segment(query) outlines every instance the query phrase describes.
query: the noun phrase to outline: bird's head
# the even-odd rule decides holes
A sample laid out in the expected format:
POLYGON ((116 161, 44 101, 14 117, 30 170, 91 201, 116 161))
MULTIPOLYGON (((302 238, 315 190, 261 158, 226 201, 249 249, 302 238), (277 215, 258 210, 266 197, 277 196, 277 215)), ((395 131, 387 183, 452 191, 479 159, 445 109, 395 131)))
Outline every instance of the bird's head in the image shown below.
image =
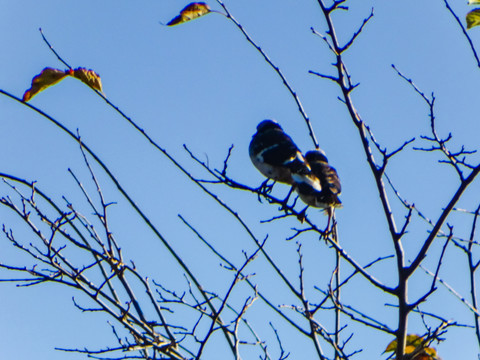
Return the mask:
POLYGON ((263 132, 269 130, 275 129, 282 130, 282 128, 275 120, 271 120, 267 119, 268 120, 264 120, 257 125, 257 132, 263 132))
POLYGON ((326 156, 324 151, 320 149, 316 149, 318 150, 313 150, 306 153, 305 157, 308 163, 309 162, 327 162, 328 164, 328 160, 326 156))

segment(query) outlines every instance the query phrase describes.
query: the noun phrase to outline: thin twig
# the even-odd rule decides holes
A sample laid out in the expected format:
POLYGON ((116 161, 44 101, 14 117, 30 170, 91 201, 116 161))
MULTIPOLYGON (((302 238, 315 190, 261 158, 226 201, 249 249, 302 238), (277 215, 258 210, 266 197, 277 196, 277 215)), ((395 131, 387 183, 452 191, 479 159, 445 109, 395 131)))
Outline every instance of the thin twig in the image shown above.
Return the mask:
POLYGON ((283 73, 278 66, 273 63, 273 62, 263 49, 254 41, 246 31, 242 25, 235 19, 229 11, 224 3, 220 0, 216 0, 225 11, 228 19, 230 19, 242 33, 248 42, 262 55, 264 59, 278 75, 281 79, 283 83, 293 98, 295 102, 298 107, 299 111, 306 123, 311 138, 315 147, 315 148, 319 149, 319 145, 317 140, 310 120, 304 109, 304 108, 297 93, 293 88, 283 73))
POLYGON ((455 19, 458 24, 462 30, 463 33, 469 44, 478 66, 480 69, 480 60, 475 48, 475 47, 470 37, 467 32, 466 28, 464 27, 462 22, 450 6, 447 0, 444 0, 446 7, 451 14, 455 19))

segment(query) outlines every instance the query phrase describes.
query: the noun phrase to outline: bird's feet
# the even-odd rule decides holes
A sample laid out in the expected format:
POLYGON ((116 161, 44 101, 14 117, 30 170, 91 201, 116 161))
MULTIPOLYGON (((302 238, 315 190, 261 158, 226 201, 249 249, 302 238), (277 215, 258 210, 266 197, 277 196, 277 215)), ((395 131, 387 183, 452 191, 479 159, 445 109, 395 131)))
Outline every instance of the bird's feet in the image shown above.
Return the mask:
POLYGON ((272 190, 275 183, 275 180, 273 183, 269 184, 267 183, 271 180, 270 179, 266 179, 258 188, 255 189, 256 194, 257 192, 259 202, 261 202, 261 196, 265 196, 264 197, 269 194, 272 190))
POLYGON ((328 218, 326 227, 323 231, 326 237, 332 234, 333 233, 333 229, 336 224, 334 217, 334 208, 331 206, 330 206, 325 209, 325 213, 327 214, 328 218))
POLYGON ((291 188, 285 199, 282 202, 281 200, 280 206, 281 204, 280 210, 285 211, 289 208, 287 204, 288 204, 289 199, 294 189, 294 187, 291 187, 291 188))

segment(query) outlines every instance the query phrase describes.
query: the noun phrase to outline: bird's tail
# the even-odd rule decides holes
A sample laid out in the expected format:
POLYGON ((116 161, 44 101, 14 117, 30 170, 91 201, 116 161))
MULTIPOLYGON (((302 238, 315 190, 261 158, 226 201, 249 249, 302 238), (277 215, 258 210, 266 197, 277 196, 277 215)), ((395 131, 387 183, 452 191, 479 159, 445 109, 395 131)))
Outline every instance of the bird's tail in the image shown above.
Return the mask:
POLYGON ((342 203, 338 196, 330 191, 323 191, 318 194, 318 198, 317 196, 319 202, 324 204, 328 204, 330 207, 339 208, 343 207, 342 203))
POLYGON ((322 189, 321 184, 318 178, 307 168, 301 168, 296 172, 292 171, 292 178, 297 188, 300 192, 313 194, 321 191, 322 189))

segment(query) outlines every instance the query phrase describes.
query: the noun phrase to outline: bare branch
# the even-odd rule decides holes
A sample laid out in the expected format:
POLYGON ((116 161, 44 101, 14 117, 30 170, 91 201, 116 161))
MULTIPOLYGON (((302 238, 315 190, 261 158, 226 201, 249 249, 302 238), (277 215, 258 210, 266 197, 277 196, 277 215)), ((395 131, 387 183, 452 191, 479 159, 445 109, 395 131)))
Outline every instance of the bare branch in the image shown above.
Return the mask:
POLYGON ((364 19, 362 24, 359 28, 353 35, 349 41, 342 47, 340 47, 340 53, 342 53, 346 50, 350 48, 350 47, 354 42, 358 36, 363 30, 365 26, 374 15, 374 8, 372 8, 371 11, 370 15, 364 19))
POLYGON ((262 55, 264 59, 270 66, 278 75, 281 79, 283 83, 293 98, 295 102, 298 107, 299 111, 306 123, 311 138, 316 149, 318 149, 319 145, 315 135, 309 118, 304 109, 299 97, 297 93, 290 84, 285 76, 278 66, 273 63, 273 62, 266 53, 250 36, 246 31, 242 25, 235 19, 229 11, 224 3, 220 0, 216 0, 217 2, 225 11, 228 19, 230 19, 241 32, 249 43, 262 55))
POLYGON ((55 50, 53 47, 46 38, 41 28, 38 29, 44 41, 60 62, 61 62, 67 67, 70 69, 72 69, 72 67, 66 62, 63 59, 55 50))

